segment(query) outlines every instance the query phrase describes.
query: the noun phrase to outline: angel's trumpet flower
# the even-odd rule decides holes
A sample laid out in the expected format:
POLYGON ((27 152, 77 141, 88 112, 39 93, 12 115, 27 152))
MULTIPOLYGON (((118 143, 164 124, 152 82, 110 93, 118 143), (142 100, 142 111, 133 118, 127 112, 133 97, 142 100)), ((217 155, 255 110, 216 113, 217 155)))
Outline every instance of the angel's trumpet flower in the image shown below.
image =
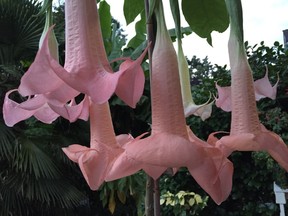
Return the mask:
POLYGON ((90 115, 90 148, 77 144, 73 144, 66 148, 63 148, 64 153, 73 161, 79 164, 82 173, 86 181, 92 190, 97 190, 104 180, 115 179, 133 174, 143 168, 144 170, 155 178, 158 178, 165 169, 163 168, 146 165, 138 161, 132 160, 126 157, 121 157, 121 169, 115 169, 111 170, 111 166, 113 165, 115 159, 122 153, 123 153, 126 145, 134 140, 131 135, 121 135, 115 136, 110 113, 109 105, 108 102, 100 105, 94 103, 90 103, 89 113, 90 115))
POLYGON ((193 99, 191 91, 190 76, 188 64, 183 51, 181 39, 177 39, 178 49, 178 53, 177 53, 179 72, 180 76, 181 88, 182 97, 184 109, 185 117, 187 117, 191 115, 200 116, 203 121, 210 117, 212 112, 212 106, 214 101, 213 101, 209 103, 210 99, 205 103, 200 105, 196 105, 193 99))
MULTIPOLYGON (((70 0, 65 3, 66 17, 66 57, 64 69, 58 64, 58 49, 57 42, 52 27, 47 28, 52 25, 51 11, 46 13, 47 17, 43 34, 40 40, 39 50, 34 62, 22 78, 18 91, 23 96, 28 96, 28 100, 22 103, 17 103, 9 98, 10 93, 15 92, 14 90, 7 92, 3 108, 4 118, 7 125, 11 126, 34 115, 36 118, 45 123, 51 123, 60 115, 72 122, 78 119, 88 120, 88 110, 87 101, 89 96, 95 102, 102 103, 108 100, 112 93, 116 90, 117 94, 130 106, 134 108, 142 93, 144 85, 144 75, 140 64, 144 57, 146 52, 145 52, 135 61, 127 59, 121 64, 119 72, 113 73, 106 56, 101 33, 97 8, 96 1, 92 0, 78 1, 80 0, 70 0), (86 94, 85 99, 76 105, 74 98, 81 93, 86 94), (56 74, 57 74, 65 80, 60 79, 56 74)), ((51 0, 46 1, 52 4, 51 0)), ((48 8, 52 10, 52 6, 48 8)))
MULTIPOLYGON (((17 92, 17 89, 10 90, 6 93, 3 106, 3 115, 6 125, 13 126, 20 121, 24 120, 32 116, 45 123, 51 123, 61 115, 65 118, 72 122, 78 118, 86 120, 89 117, 82 112, 83 105, 87 102, 83 101, 76 106, 74 102, 74 97, 79 93, 67 85, 66 83, 62 82, 54 91, 45 93, 46 94, 29 95, 28 99, 22 103, 18 103, 9 98, 11 93, 17 92), (67 100, 70 103, 66 104, 67 100)), ((38 71, 40 74, 43 69, 41 65, 44 64, 42 61, 41 55, 43 55, 43 50, 48 50, 52 58, 58 61, 58 43, 52 28, 52 0, 48 0, 44 2, 43 10, 46 14, 46 19, 44 29, 39 42, 39 51, 34 62, 31 66, 29 70, 38 71)), ((46 85, 47 80, 41 80, 38 81, 45 85, 46 85)), ((35 75, 35 79, 38 79, 37 75, 35 75)), ((48 74, 49 70, 45 72, 48 74)))
POLYGON ((40 51, 35 67, 31 69, 23 76, 19 88, 19 92, 24 96, 39 94, 43 94, 54 91, 62 85, 63 81, 77 91, 87 95, 91 98, 93 102, 101 104, 106 102, 114 92, 125 102, 130 106, 134 107, 141 96, 143 92, 145 78, 140 64, 145 56, 146 51, 135 61, 128 59, 121 64, 119 71, 114 73, 108 62, 103 42, 98 13, 97 4, 95 0, 70 0, 65 2, 65 28, 66 39, 65 62, 64 68, 52 57, 50 52, 44 46, 40 51), (124 85, 128 83, 131 85, 124 85))
POLYGON ((243 41, 243 32, 242 11, 241 0, 226 0, 226 3, 230 17, 230 36, 228 46, 231 71, 231 93, 232 115, 230 135, 225 136, 218 140, 214 137, 214 133, 210 135, 208 142, 213 143, 222 150, 226 156, 230 155, 233 151, 259 151, 263 150, 268 152, 287 172, 288 170, 288 148, 281 138, 276 134, 268 130, 262 125, 260 123, 258 116, 256 104, 252 72, 248 62, 243 41))
MULTIPOLYGON (((266 67, 266 72, 264 77, 255 81, 254 84, 255 99, 258 101, 263 98, 267 97, 273 100, 276 98, 277 91, 277 87, 279 80, 279 76, 277 82, 276 82, 273 87, 269 81, 268 74, 268 67, 266 67)), ((218 98, 216 98, 216 103, 215 101, 216 106, 227 112, 228 112, 232 111, 231 98, 231 86, 222 87, 217 84, 217 82, 216 81, 216 86, 218 93, 218 98)))
POLYGON ((205 103, 200 105, 196 105, 193 99, 191 91, 190 74, 189 70, 188 63, 184 54, 182 45, 181 22, 180 14, 179 5, 178 1, 176 1, 170 0, 170 5, 175 25, 175 30, 177 41, 177 57, 179 73, 181 86, 181 90, 182 98, 184 109, 185 117, 189 117, 191 115, 200 116, 203 121, 210 117, 211 116, 212 108, 213 101, 209 103, 210 99, 205 103))
POLYGON ((177 56, 166 27, 161 0, 155 7, 155 12, 157 23, 157 29, 155 45, 152 56, 151 86, 152 108, 152 135, 136 142, 131 142, 126 145, 126 152, 121 156, 128 157, 134 160, 160 167, 173 168, 187 167, 192 175, 198 183, 214 200, 218 204, 227 198, 231 190, 233 166, 231 162, 225 158, 219 149, 215 148, 210 148, 208 144, 198 139, 186 125, 182 101, 180 82, 178 70, 177 56))

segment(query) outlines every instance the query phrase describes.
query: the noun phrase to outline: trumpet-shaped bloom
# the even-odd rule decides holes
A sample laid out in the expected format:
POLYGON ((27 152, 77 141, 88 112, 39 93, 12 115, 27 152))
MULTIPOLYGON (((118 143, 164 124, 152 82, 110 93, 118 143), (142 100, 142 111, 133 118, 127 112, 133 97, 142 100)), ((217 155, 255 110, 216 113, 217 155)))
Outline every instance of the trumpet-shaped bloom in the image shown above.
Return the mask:
POLYGON ((231 190, 233 166, 231 162, 225 158, 219 149, 213 148, 206 143, 195 136, 190 129, 186 127, 185 118, 183 108, 180 83, 176 53, 165 25, 163 10, 161 1, 156 7, 155 10, 157 22, 157 32, 155 45, 152 57, 151 86, 152 108, 152 133, 149 137, 133 142, 126 143, 125 152, 116 161, 127 156, 134 160, 160 167, 173 168, 187 167, 191 174, 202 188, 214 199, 216 203, 220 203, 227 198, 231 190))
POLYGON ((157 179, 165 169, 165 168, 149 166, 127 157, 121 157, 121 161, 117 160, 119 164, 113 164, 119 155, 124 153, 125 146, 130 142, 135 141, 131 135, 121 135, 115 136, 110 113, 109 105, 107 102, 102 105, 90 103, 90 146, 89 148, 78 144, 73 144, 66 148, 63 148, 64 153, 73 161, 79 164, 79 166, 84 177, 89 186, 93 190, 97 190, 104 180, 109 181, 133 174, 143 168, 149 175, 157 179), (117 167, 120 163, 122 167, 117 167))
POLYGON ((64 69, 58 64, 58 44, 52 28, 51 13, 46 12, 47 16, 44 30, 40 40, 39 50, 34 61, 27 72, 23 75, 18 91, 23 96, 29 96, 26 102, 18 103, 10 99, 10 93, 15 91, 9 91, 6 95, 3 109, 5 121, 7 125, 12 126, 18 122, 34 115, 36 118, 45 123, 51 123, 60 115, 72 122, 78 119, 88 120, 89 106, 87 106, 87 97, 91 97, 95 101, 102 103, 108 100, 112 93, 116 90, 117 93, 129 106, 134 107, 141 96, 144 86, 144 75, 140 64, 144 57, 146 52, 145 52, 135 61, 127 59, 121 64, 119 72, 113 73, 106 56, 101 34, 97 9, 95 1, 91 0, 85 1, 74 0, 66 2, 66 57, 64 69), (75 103, 75 97, 81 93, 87 94, 85 99, 78 104, 75 103), (65 82, 57 76, 59 71, 61 76, 69 76, 65 82))
MULTIPOLYGON (((6 93, 3 106, 3 115, 6 125, 11 126, 32 116, 45 123, 51 123, 61 115, 72 122, 78 118, 86 120, 88 119, 87 112, 84 111, 85 100, 76 105, 73 98, 80 93, 73 89, 59 79, 60 85, 53 91, 42 94, 29 95, 28 99, 21 103, 18 103, 9 98, 12 96, 9 94, 16 92, 18 89, 11 90, 6 93)), ((51 54, 51 58, 58 62, 58 43, 53 30, 51 27, 52 23, 52 1, 49 1, 51 5, 47 8, 45 25, 39 44, 40 49, 33 64, 32 64, 27 73, 31 73, 29 71, 40 71, 44 70, 43 73, 50 74, 49 68, 41 67, 46 64, 42 60, 43 50, 47 51, 51 54)), ((44 86, 49 84, 46 79, 39 79, 38 82, 44 86)), ((36 78, 38 78, 36 73, 36 78)))
POLYGON ((184 55, 181 39, 177 39, 178 49, 177 57, 178 61, 178 65, 180 77, 181 87, 182 98, 183 102, 185 117, 187 117, 191 115, 200 116, 203 121, 210 117, 212 112, 212 106, 214 101, 213 101, 209 103, 210 99, 205 103, 200 105, 196 105, 193 99, 191 91, 190 79, 190 75, 187 61, 184 55))
MULTIPOLYGON (((232 115, 230 135, 222 137, 219 141, 214 137, 214 133, 210 135, 209 142, 212 143, 221 149, 226 156, 230 155, 234 151, 258 151, 262 150, 266 151, 288 172, 288 148, 281 138, 276 134, 268 130, 262 125, 260 123, 258 116, 255 97, 255 86, 253 82, 252 72, 247 59, 243 41, 242 20, 236 19, 242 16, 241 0, 226 0, 227 7, 230 15, 230 36, 228 46, 231 71, 231 95, 232 115)), ((259 82, 267 83, 267 81, 263 80, 259 82)))
MULTIPOLYGON (((277 91, 277 87, 279 80, 276 82, 274 86, 273 87, 269 81, 268 74, 268 69, 266 66, 266 72, 264 77, 254 82, 254 89, 256 102, 263 98, 267 97, 273 100, 276 98, 277 91)), ((231 86, 223 87, 219 86, 216 82, 216 86, 218 93, 218 98, 216 98, 216 106, 229 113, 232 109, 231 102, 231 86)))
POLYGON ((66 48, 65 53, 65 62, 64 69, 51 55, 50 50, 45 46, 41 47, 37 61, 37 66, 30 70, 23 76, 19 88, 19 92, 24 96, 39 94, 43 94, 54 91, 62 85, 63 81, 72 88, 79 92, 86 94, 96 103, 105 103, 111 96, 115 92, 125 102, 130 106, 134 107, 141 96, 143 92, 145 78, 140 64, 145 56, 145 51, 136 61, 128 60, 124 61, 120 67, 119 71, 114 73, 111 68, 107 59, 102 37, 97 7, 95 0, 70 0, 65 3, 66 48), (126 86, 124 83, 130 83, 126 86))

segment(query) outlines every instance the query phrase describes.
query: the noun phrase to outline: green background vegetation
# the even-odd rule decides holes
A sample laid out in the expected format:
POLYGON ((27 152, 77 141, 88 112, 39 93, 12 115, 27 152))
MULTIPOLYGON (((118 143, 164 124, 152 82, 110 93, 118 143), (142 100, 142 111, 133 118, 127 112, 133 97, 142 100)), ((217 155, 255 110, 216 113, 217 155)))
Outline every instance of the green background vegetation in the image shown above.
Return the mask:
MULTIPOLYGON (((132 176, 113 182, 103 184, 99 191, 90 191, 77 165, 70 161, 63 153, 61 148, 73 143, 80 143, 89 146, 89 123, 80 120, 74 123, 70 123, 60 118, 50 125, 43 124, 32 118, 17 124, 14 128, 8 128, 0 118, 0 215, 30 216, 59 215, 111 215, 111 211, 116 215, 143 215, 146 178, 145 174, 141 172, 132 176)), ((218 207, 197 184, 185 169, 180 169, 178 173, 173 177, 167 173, 160 178, 160 185, 162 210, 162 215, 219 215, 237 216, 243 215, 250 216, 261 215, 266 216, 278 214, 279 210, 276 204, 273 189, 274 180, 284 188, 288 188, 287 174, 264 152, 237 152, 229 156, 235 167, 233 182, 233 189, 228 199, 218 207)), ((0 0, 0 104, 3 104, 5 93, 12 88, 17 88, 21 77, 32 62, 38 48, 38 43, 44 24, 44 16, 32 17, 40 11, 40 4, 33 0, 0 0)), ((262 99, 257 103, 261 122, 269 129, 279 134, 288 143, 288 78, 288 53, 279 42, 275 42, 273 47, 266 47, 263 41, 257 45, 251 46, 246 41, 247 52, 255 80, 264 77, 266 65, 269 70, 269 76, 272 83, 276 83, 278 74, 280 78, 276 100, 262 99)), ((149 76, 148 78, 148 64, 143 64, 146 76, 146 81, 144 93, 136 109, 131 109, 116 97, 112 97, 110 101, 111 112, 116 134, 127 133, 137 136, 150 129, 149 125, 151 121, 149 76)), ((191 80, 193 96, 196 103, 204 103, 209 97, 209 92, 216 95, 215 82, 222 86, 229 85, 230 75, 227 66, 212 65, 207 58, 201 59, 194 56, 188 59, 191 75, 191 80)), ((138 21, 137 34, 128 44, 128 48, 122 49, 127 42, 118 22, 112 19, 112 24, 106 20, 108 16, 101 15, 102 28, 105 29, 104 38, 106 49, 109 59, 129 55, 136 56, 139 52, 138 45, 142 46, 145 29, 143 20, 138 21)), ((210 118, 203 122, 197 117, 187 117, 187 123, 199 138, 206 140, 210 133, 216 131, 229 131, 230 115, 213 106, 213 112, 210 118)), ((54 10, 55 30, 60 46, 60 62, 64 63, 64 6, 62 4, 54 10)), ((100 15, 109 13, 109 7, 102 2, 100 15)), ((113 63, 113 67, 118 68, 117 63, 113 63)), ((133 14, 128 14, 133 21, 133 14)))

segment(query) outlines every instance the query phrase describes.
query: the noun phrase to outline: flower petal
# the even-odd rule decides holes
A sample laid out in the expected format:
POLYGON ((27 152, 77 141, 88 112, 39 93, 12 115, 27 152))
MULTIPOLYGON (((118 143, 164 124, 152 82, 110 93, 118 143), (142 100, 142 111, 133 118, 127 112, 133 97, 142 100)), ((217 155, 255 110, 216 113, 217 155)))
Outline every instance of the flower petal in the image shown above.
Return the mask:
POLYGON ((99 68, 90 68, 88 71, 79 69, 77 72, 72 71, 70 72, 67 71, 59 65, 53 64, 52 66, 55 72, 63 81, 76 90, 87 95, 91 97, 91 100, 95 103, 102 104, 106 102, 112 95, 114 93, 120 76, 123 72, 110 73, 106 71, 104 67, 96 66, 99 68))
POLYGON ((191 103, 184 107, 185 116, 187 117, 193 114, 196 116, 200 116, 203 122, 204 121, 211 116, 212 110, 212 106, 214 102, 215 101, 213 101, 209 103, 210 99, 205 103, 200 105, 193 104, 191 103))
POLYGON ((60 115, 71 122, 73 122, 77 120, 77 119, 81 119, 87 121, 89 116, 89 100, 87 96, 85 96, 85 97, 80 103, 76 105, 73 103, 74 99, 72 100, 70 104, 66 104, 61 106, 56 106, 52 104, 49 104, 49 105, 53 111, 60 115))
POLYGON ((89 149, 88 147, 77 144, 73 144, 67 147, 63 148, 62 147, 63 152, 67 155, 68 158, 74 162, 78 162, 79 157, 84 153, 82 152, 88 151, 89 149))
POLYGON ((51 109, 48 105, 49 104, 44 104, 42 107, 37 110, 36 111, 34 114, 35 118, 36 118, 40 121, 47 124, 51 124, 54 121, 59 117, 59 114, 58 114, 51 109))
POLYGON ((120 98, 128 105, 133 108, 135 108, 136 104, 139 100, 143 93, 144 88, 145 78, 143 70, 141 66, 141 63, 147 52, 149 45, 140 56, 135 61, 129 60, 124 61, 120 66, 119 70, 124 71, 123 73, 119 79, 117 87, 115 92, 119 98, 120 98))
POLYGON ((133 142, 127 144, 126 151, 129 156, 134 159, 142 162, 148 164, 165 167, 181 167, 186 165, 189 163, 201 163, 202 154, 198 152, 198 148, 187 140, 180 136, 175 135, 168 133, 158 133, 160 134, 152 135, 144 139, 133 142))
POLYGON ((78 160, 79 166, 86 181, 91 189, 92 190, 97 190, 101 185, 104 181, 108 164, 110 160, 108 155, 104 152, 99 152, 93 149, 90 149, 90 150, 81 155, 78 160))
POLYGON ((47 101, 47 99, 43 96, 45 95, 36 95, 32 98, 29 98, 29 99, 19 104, 19 107, 26 110, 32 110, 30 111, 35 110, 41 108, 47 101))
POLYGON ((278 75, 278 79, 275 85, 273 87, 269 81, 268 74, 268 67, 266 67, 266 72, 264 77, 260 79, 255 81, 254 84, 255 92, 255 96, 257 101, 263 98, 267 97, 273 100, 276 98, 277 90, 277 86, 279 81, 279 77, 278 75))
POLYGON ((129 157, 125 151, 117 157, 115 159, 112 164, 109 168, 107 174, 105 178, 105 181, 111 181, 125 177, 129 176, 134 174, 142 169, 150 176, 154 179, 156 180, 157 179, 164 173, 167 168, 158 166, 155 166, 143 163, 133 159, 133 158, 129 157))
POLYGON ((15 89, 8 91, 5 95, 5 97, 3 107, 3 117, 6 125, 10 127, 12 127, 17 123, 23 120, 30 118, 36 112, 33 110, 26 110, 20 107, 19 108, 19 104, 9 98, 9 95, 13 92, 17 91, 17 89, 15 89))
POLYGON ((232 109, 231 104, 231 87, 220 87, 217 83, 215 84, 218 92, 218 98, 215 98, 216 103, 215 101, 216 106, 227 112, 231 112, 232 109))
POLYGON ((225 200, 226 200, 230 193, 232 188, 232 184, 233 166, 231 162, 227 160, 223 161, 218 161, 221 162, 220 167, 215 167, 215 161, 209 158, 206 158, 201 166, 187 166, 190 173, 196 181, 211 197, 214 201, 216 203, 219 205, 225 200))
POLYGON ((63 82, 54 72, 51 66, 51 61, 56 62, 50 54, 48 42, 49 40, 49 36, 52 30, 52 26, 47 33, 44 39, 43 44, 37 53, 36 57, 34 61, 28 70, 21 79, 21 82, 18 89, 21 95, 26 96, 38 94, 42 94, 53 91, 60 86, 63 82))

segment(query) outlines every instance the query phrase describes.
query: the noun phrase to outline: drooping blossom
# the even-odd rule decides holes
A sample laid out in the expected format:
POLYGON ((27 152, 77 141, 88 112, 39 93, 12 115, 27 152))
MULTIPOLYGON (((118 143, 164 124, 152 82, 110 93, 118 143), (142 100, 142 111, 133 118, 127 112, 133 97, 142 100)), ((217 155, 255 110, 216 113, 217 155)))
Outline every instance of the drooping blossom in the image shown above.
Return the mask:
POLYGON ((43 64, 38 66, 43 70, 29 70, 23 77, 19 87, 19 91, 23 96, 39 94, 43 94, 49 92, 54 91, 64 82, 75 90, 84 94, 90 97, 94 103, 105 103, 111 96, 114 92, 126 103, 133 108, 141 96, 143 92, 145 78, 142 69, 140 65, 145 55, 145 51, 136 61, 128 60, 124 61, 120 66, 119 71, 113 72, 106 55, 100 25, 96 0, 70 0, 65 2, 65 32, 66 36, 65 63, 64 68, 56 61, 52 58, 48 50, 43 47, 42 53, 38 60, 43 64), (46 84, 43 84, 42 80, 47 80, 46 84))
MULTIPOLYGON (((255 97, 255 86, 253 83, 253 78, 251 69, 248 62, 243 41, 243 30, 242 11, 241 0, 226 0, 226 3, 230 17, 230 34, 228 47, 231 71, 231 98, 232 114, 230 135, 224 136, 219 140, 215 137, 215 133, 211 134, 208 141, 221 149, 226 156, 228 156, 234 151, 266 151, 288 172, 288 148, 281 138, 276 134, 266 129, 259 121, 255 97)), ((273 95, 274 88, 266 88, 268 94, 273 95)), ((264 79, 264 86, 260 87, 265 89, 267 83, 266 78, 264 79)))
POLYGON ((210 117, 212 112, 212 106, 214 102, 214 101, 210 102, 209 103, 210 99, 205 103, 200 105, 196 105, 193 99, 191 91, 190 74, 189 70, 188 63, 184 54, 182 44, 181 21, 180 14, 179 5, 178 1, 170 1, 170 5, 175 25, 175 29, 177 45, 177 57, 180 80, 182 98, 184 109, 184 111, 185 117, 189 117, 191 115, 200 116, 200 117, 203 121, 210 117))
MULTIPOLYGON (((66 118, 72 122, 78 118, 86 120, 89 117, 82 112, 83 104, 86 104, 85 100, 77 105, 74 102, 74 97, 80 93, 73 89, 63 82, 53 91, 42 94, 29 95, 27 99, 20 103, 17 102, 10 99, 11 95, 19 91, 16 89, 12 89, 6 93, 3 106, 3 115, 6 125, 12 126, 21 121, 33 116, 37 119, 45 123, 51 123, 58 118, 61 113, 64 118, 66 118)), ((44 29, 39 42, 39 51, 33 64, 32 64, 27 73, 31 73, 29 71, 40 71, 48 69, 42 66, 46 64, 42 61, 41 55, 45 55, 44 50, 48 51, 52 58, 56 61, 58 61, 58 43, 52 28, 52 1, 46 1, 43 7, 49 6, 46 9, 46 19, 44 29)), ((38 82, 44 85, 49 85, 48 80, 40 78, 38 82)), ((49 69, 45 72, 49 73, 49 69)))
POLYGON ((125 147, 125 151, 121 156, 117 158, 114 164, 121 170, 121 162, 122 158, 128 157, 134 160, 159 167, 174 168, 187 167, 189 171, 198 183, 213 199, 218 204, 227 198, 231 190, 233 166, 231 162, 225 158, 219 149, 213 147, 196 137, 185 122, 184 110, 182 100, 180 82, 178 70, 177 56, 165 24, 163 10, 161 1, 155 7, 155 12, 157 23, 157 29, 155 45, 152 56, 151 86, 152 108, 152 131, 149 137, 132 142, 127 143, 125 147))
POLYGON ((125 146, 133 141, 135 142, 134 138, 130 135, 126 134, 115 136, 108 102, 99 105, 91 102, 89 107, 90 125, 90 148, 77 144, 73 144, 66 148, 63 148, 64 153, 73 161, 79 164, 79 166, 84 177, 89 186, 93 190, 97 190, 104 180, 108 181, 131 175, 142 169, 151 176, 156 179, 164 172, 166 168, 147 165, 143 163, 127 157, 121 157, 121 162, 118 160, 121 164, 121 168, 115 169, 114 161, 119 155, 124 153, 125 146))
POLYGON ((200 105, 196 105, 193 99, 191 91, 190 76, 188 65, 187 61, 184 55, 181 39, 177 39, 178 49, 177 57, 178 61, 179 72, 180 76, 181 88, 182 97, 184 109, 185 117, 187 117, 191 115, 200 116, 203 121, 210 117, 212 112, 212 106, 214 102, 214 101, 210 102, 209 103, 210 99, 205 103, 200 105))
POLYGON ((144 52, 135 62, 127 58, 120 66, 119 71, 114 73, 111 68, 107 59, 100 28, 97 6, 94 0, 81 1, 77 0, 68 0, 65 5, 66 23, 66 55, 64 69, 58 62, 58 45, 52 27, 47 28, 52 25, 51 18, 51 13, 46 12, 49 16, 46 20, 45 28, 40 40, 40 48, 34 61, 27 72, 23 76, 18 90, 21 96, 27 96, 28 99, 22 103, 18 103, 10 99, 10 93, 16 92, 14 90, 7 92, 3 108, 4 118, 7 125, 11 126, 34 115, 39 120, 45 123, 51 123, 60 115, 72 122, 78 119, 87 120, 89 111, 87 104, 88 97, 97 103, 105 103, 115 91, 129 106, 134 107, 141 96, 144 86, 144 75, 140 64, 144 57, 146 52, 144 52), (77 104, 75 98, 81 93, 86 95, 82 101, 77 104), (56 74, 60 75, 60 79, 56 74), (65 78, 60 74, 64 74, 65 78))
MULTIPOLYGON (((266 72, 264 77, 255 81, 254 84, 255 99, 258 101, 263 98, 267 97, 273 100, 276 98, 277 91, 277 87, 279 80, 272 86, 270 82, 269 83, 268 72, 268 67, 266 67, 266 72)), ((216 106, 227 112, 228 112, 232 111, 231 100, 231 86, 227 86, 223 87, 219 86, 216 81, 216 86, 218 93, 218 98, 216 98, 216 103, 215 101, 216 106)))

